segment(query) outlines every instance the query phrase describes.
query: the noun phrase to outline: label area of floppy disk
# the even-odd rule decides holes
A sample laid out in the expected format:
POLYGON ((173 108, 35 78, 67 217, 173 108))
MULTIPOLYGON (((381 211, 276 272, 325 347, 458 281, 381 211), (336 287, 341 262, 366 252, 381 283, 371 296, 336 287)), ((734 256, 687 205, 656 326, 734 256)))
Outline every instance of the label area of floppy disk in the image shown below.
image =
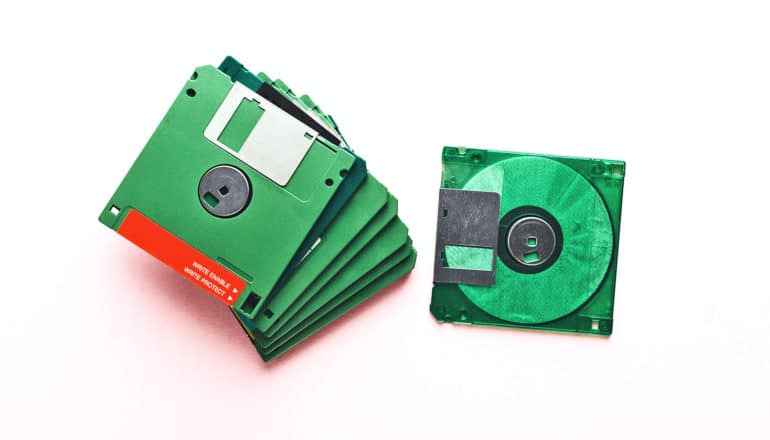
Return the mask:
POLYGON ((126 215, 123 221, 117 230, 118 233, 209 293, 226 304, 232 306, 246 287, 246 281, 203 254, 136 210, 130 209, 126 215))

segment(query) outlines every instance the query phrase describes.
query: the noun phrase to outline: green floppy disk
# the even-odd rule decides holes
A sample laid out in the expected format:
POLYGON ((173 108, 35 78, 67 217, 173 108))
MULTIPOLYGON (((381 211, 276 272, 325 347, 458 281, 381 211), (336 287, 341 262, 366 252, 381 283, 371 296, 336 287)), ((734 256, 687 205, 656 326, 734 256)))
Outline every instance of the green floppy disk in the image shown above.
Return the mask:
MULTIPOLYGON (((321 110, 307 94, 299 97, 280 79, 274 80, 264 73, 254 74, 233 58, 228 56, 219 66, 219 70, 227 74, 232 80, 242 84, 272 102, 295 118, 318 131, 319 135, 344 148, 352 153, 332 118, 321 110)), ((321 234, 336 217, 348 201, 367 177, 365 161, 354 154, 356 160, 349 170, 340 170, 341 182, 333 198, 328 204, 285 269, 275 288, 281 286, 293 272, 296 267, 313 247, 317 244, 321 234)), ((254 319, 262 309, 268 297, 272 296, 274 291, 260 297, 253 295, 247 300, 252 300, 250 304, 234 308, 244 319, 254 319)), ((229 122, 225 131, 229 130, 231 126, 238 127, 243 122, 243 118, 236 118, 237 114, 229 122)), ((283 137, 281 130, 275 130, 274 135, 283 137)), ((323 183, 329 186, 333 182, 328 179, 323 183)), ((262 160, 269 159, 263 156, 262 160)), ((223 137, 227 134, 223 132, 223 137)))
POLYGON ((613 326, 613 311, 625 162, 616 160, 554 156, 446 146, 442 154, 442 187, 439 192, 433 288, 430 309, 437 321, 607 335, 611 335, 613 326))
POLYGON ((262 321, 265 325, 257 328, 257 330, 271 337, 287 318, 295 313, 317 292, 341 271, 349 261, 362 251, 384 228, 396 218, 398 201, 388 194, 388 200, 385 206, 355 237, 332 261, 320 275, 296 298, 290 298, 286 307, 278 312, 272 309, 276 314, 267 320, 262 321))
POLYGON ((368 174, 365 161, 349 148, 335 121, 306 95, 299 96, 285 83, 261 73, 253 73, 229 56, 217 67, 207 65, 195 69, 115 192, 99 215, 100 221, 230 307, 264 360, 273 359, 412 269, 416 257, 406 227, 398 217, 398 202, 380 182, 368 174))
POLYGON ((272 331, 268 336, 273 339, 279 337, 291 329, 313 312, 368 272, 376 268, 381 263, 395 253, 408 242, 407 227, 397 218, 389 223, 366 247, 363 251, 357 253, 353 259, 327 283, 318 291, 310 294, 305 302, 295 313, 286 317, 285 321, 272 331))
POLYGON ((332 261, 348 244, 384 207, 387 201, 387 192, 384 186, 373 177, 369 176, 350 200, 341 211, 339 215, 318 240, 316 244, 286 281, 274 294, 261 311, 253 320, 241 314, 238 317, 246 327, 252 329, 269 325, 280 317, 293 300, 297 298, 323 271, 332 261))
POLYGON ((335 217, 329 213, 329 205, 343 206, 347 199, 335 199, 347 179, 358 180, 362 170, 351 173, 359 159, 341 145, 341 141, 316 121, 307 121, 297 117, 305 111, 283 98, 270 84, 263 83, 257 88, 269 98, 240 83, 213 66, 204 66, 195 70, 99 217, 100 221, 163 261, 225 303, 248 315, 253 313, 274 288, 300 252, 313 230, 323 230, 335 217))
POLYGON ((261 348, 253 341, 261 357, 266 361, 270 361, 281 355, 328 324, 335 320, 373 295, 399 279, 413 269, 416 258, 416 252, 412 248, 409 256, 387 272, 363 288, 354 293, 350 297, 328 313, 279 345, 273 347, 269 352, 261 348))
POLYGON ((411 239, 407 241, 384 259, 372 264, 357 264, 358 260, 351 263, 349 269, 340 274, 340 283, 333 282, 328 285, 287 322, 286 326, 271 338, 267 339, 255 334, 254 341, 259 348, 269 351, 272 347, 277 346, 287 341, 317 320, 321 319, 361 289, 380 277, 408 257, 412 250, 411 239), (370 269, 363 273, 358 270, 370 269))

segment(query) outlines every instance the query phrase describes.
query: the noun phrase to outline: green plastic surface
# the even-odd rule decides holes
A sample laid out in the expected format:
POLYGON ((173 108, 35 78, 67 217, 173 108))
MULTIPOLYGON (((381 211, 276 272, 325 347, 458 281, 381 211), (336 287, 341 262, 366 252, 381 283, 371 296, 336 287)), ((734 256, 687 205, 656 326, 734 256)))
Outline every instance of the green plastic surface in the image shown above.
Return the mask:
MULTIPOLYGON (((99 217, 99 221, 116 230, 132 207, 137 210, 204 254, 213 258, 246 280, 250 290, 263 298, 272 291, 281 275, 299 249, 311 229, 334 196, 339 184, 341 171, 350 169, 356 159, 351 153, 318 137, 285 187, 280 187, 203 136, 203 131, 233 84, 230 78, 212 66, 199 67, 182 90, 99 217), (201 207, 197 193, 198 181, 211 166, 228 164, 238 167, 247 175, 252 185, 252 202, 242 213, 232 218, 223 219, 212 216, 201 207), (113 206, 121 210, 117 216, 110 211, 113 206), (334 185, 324 185, 325 179, 333 179, 334 185)), ((237 306, 248 296, 243 293, 237 306)))
MULTIPOLYGON (((349 283, 366 279, 371 281, 377 270, 366 272, 370 267, 385 268, 394 265, 393 254, 389 257, 381 251, 393 245, 394 233, 384 234, 387 225, 394 224, 397 210, 397 201, 386 193, 384 188, 370 177, 357 191, 322 235, 321 240, 275 290, 268 301, 263 303, 258 314, 251 318, 241 313, 236 313, 236 317, 251 337, 262 337, 262 333, 275 334, 279 330, 297 335, 324 314, 316 310, 325 305, 324 310, 332 310, 331 304, 340 304, 347 296, 343 292, 351 293, 349 283), (360 257, 362 262, 367 262, 370 266, 347 264, 355 257, 360 257), (306 319, 312 313, 312 319, 306 319)), ((307 96, 298 99, 287 85, 279 80, 274 81, 261 72, 257 77, 260 83, 270 84, 288 98, 303 105, 306 110, 311 110, 328 125, 336 127, 332 119, 321 112, 319 107, 307 96)), ((219 67, 234 74, 234 78, 240 79, 244 69, 231 58, 219 67)), ((403 237, 399 235, 395 244, 404 243, 406 236, 405 227, 403 237)), ((399 258, 404 259, 410 248, 404 248, 399 258)), ((284 336, 281 341, 290 339, 284 336)), ((399 229, 391 225, 392 230, 399 229)))
POLYGON ((326 314, 310 324, 295 335, 276 346, 271 347, 269 351, 261 348, 258 344, 253 341, 261 357, 266 361, 273 360, 304 340, 331 322, 337 319, 341 316, 378 292, 385 288, 405 275, 414 268, 416 257, 416 252, 412 249, 408 256, 389 271, 356 292, 352 293, 347 300, 344 301, 326 314))
MULTIPOLYGON (((376 270, 381 265, 394 265, 399 261, 406 257, 411 246, 407 234, 407 228, 399 219, 395 219, 368 245, 366 250, 360 253, 315 294, 295 313, 286 319, 278 330, 269 335, 271 339, 278 340, 288 334, 292 334, 303 322, 309 319, 316 313, 323 313, 324 308, 327 304, 344 297, 343 291, 353 285, 369 273, 376 270)), ((258 337, 258 333, 254 333, 254 339, 258 337)))
MULTIPOLYGON (((136 210, 203 254, 215 260, 245 280, 248 284, 231 310, 250 335, 271 345, 258 350, 265 361, 276 357, 362 301, 402 276, 414 267, 415 255, 405 226, 397 217, 397 200, 375 179, 367 174, 365 160, 352 153, 334 121, 307 94, 299 97, 281 80, 273 80, 263 73, 253 74, 229 56, 217 68, 206 66, 198 68, 187 82, 99 217, 102 223, 117 231, 130 210, 136 210), (297 169, 283 188, 248 165, 204 137, 204 131, 235 82, 239 82, 321 133, 312 143, 297 169), (243 171, 250 183, 252 192, 249 204, 241 213, 229 218, 214 217, 203 208, 198 197, 198 183, 205 172, 217 165, 231 165, 243 171), (242 308, 248 298, 248 311, 242 308)), ((219 135, 219 139, 238 152, 257 125, 263 120, 264 109, 250 101, 242 101, 219 135)))
POLYGON ((268 352, 288 341, 316 321, 321 319, 360 290, 382 276, 409 256, 412 251, 411 239, 400 248, 363 275, 359 276, 354 282, 342 288, 338 286, 329 286, 325 289, 299 313, 293 317, 286 330, 281 331, 271 338, 266 338, 259 334, 255 334, 253 340, 263 351, 268 352))
POLYGON ((250 319, 244 315, 239 313, 239 318, 248 329, 266 329, 276 320, 280 317, 296 298, 300 296, 323 271, 330 265, 333 260, 384 207, 388 199, 386 188, 370 175, 341 211, 339 215, 323 234, 317 246, 310 251, 301 263, 282 286, 273 294, 263 309, 254 319, 250 319))
POLYGON ((258 328, 257 330, 269 336, 273 335, 280 327, 284 325, 284 321, 294 314, 322 288, 331 280, 357 255, 375 239, 384 228, 396 218, 397 210, 397 200, 389 195, 386 205, 383 209, 344 249, 327 267, 321 275, 313 281, 309 287, 296 298, 292 299, 279 316, 277 311, 273 319, 265 329, 258 328))
MULTIPOLYGON (((329 225, 367 177, 366 165, 364 160, 354 154, 355 160, 351 167, 341 172, 343 178, 334 195, 314 224, 275 284, 275 288, 282 286, 329 225)), ((234 80, 246 86, 256 93, 260 93, 262 88, 272 89, 289 101, 289 106, 293 105, 302 112, 312 115, 314 120, 342 140, 341 146, 352 153, 331 117, 323 113, 320 108, 306 95, 299 99, 282 80, 272 80, 265 73, 254 74, 232 57, 227 56, 218 69, 234 80)), ((234 145, 241 145, 250 131, 246 122, 262 116, 260 111, 254 108, 245 109, 244 116, 239 121, 240 107, 228 124, 220 139, 229 138, 234 145), (254 115, 249 118, 245 117, 250 113, 254 115)), ((268 299, 274 296, 275 292, 271 290, 268 294, 260 295, 254 305, 247 310, 241 307, 246 300, 246 295, 242 296, 234 308, 243 319, 252 320, 257 319, 263 311, 268 299)))
MULTIPOLYGON (((484 286, 438 283, 434 285, 430 310, 439 321, 545 329, 609 335, 612 330, 614 293, 622 195, 625 166, 623 161, 546 156, 446 147, 442 157, 443 166, 442 187, 496 192, 501 195, 500 217, 520 206, 538 206, 554 216, 561 226, 564 237, 562 251, 553 265, 539 273, 520 273, 505 265, 498 256, 494 286, 484 286)), ((460 249, 447 249, 446 258, 451 267, 466 263, 471 259, 460 249)))
MULTIPOLYGON (((492 189, 501 194, 501 205, 508 209, 524 206, 538 206, 554 216, 562 227, 564 236, 563 248, 556 262, 546 270, 538 273, 521 273, 502 265, 498 266, 494 286, 459 285, 460 289, 476 305, 489 314, 504 320, 519 323, 543 323, 564 316, 577 308, 591 296, 603 279, 612 253, 612 231, 610 221, 602 199, 585 178, 568 166, 549 158, 526 156, 519 156, 497 162, 479 171, 464 185, 462 189, 482 191, 492 189)), ((452 267, 456 267, 455 260, 465 260, 470 248, 448 248, 445 256, 452 267)))

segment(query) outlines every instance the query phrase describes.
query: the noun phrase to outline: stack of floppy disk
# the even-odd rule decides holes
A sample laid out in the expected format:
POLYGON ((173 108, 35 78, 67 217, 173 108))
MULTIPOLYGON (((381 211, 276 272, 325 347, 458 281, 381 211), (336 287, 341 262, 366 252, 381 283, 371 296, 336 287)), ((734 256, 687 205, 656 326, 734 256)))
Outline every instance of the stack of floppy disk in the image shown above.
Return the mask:
POLYGON ((205 66, 195 70, 99 217, 100 221, 165 263, 232 308, 233 313, 264 360, 273 359, 375 293, 413 269, 416 256, 405 226, 397 216, 397 201, 375 177, 368 174, 365 161, 350 150, 334 121, 307 96, 297 97, 285 83, 249 71, 229 56, 219 67, 205 66))

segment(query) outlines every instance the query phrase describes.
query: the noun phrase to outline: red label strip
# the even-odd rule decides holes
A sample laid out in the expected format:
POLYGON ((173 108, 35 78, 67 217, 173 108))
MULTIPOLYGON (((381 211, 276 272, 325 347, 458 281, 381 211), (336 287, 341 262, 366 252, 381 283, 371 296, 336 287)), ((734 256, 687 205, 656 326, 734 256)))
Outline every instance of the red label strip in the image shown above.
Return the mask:
POLYGON ((147 252, 163 262, 231 307, 246 286, 246 282, 242 279, 177 237, 136 210, 132 209, 127 215, 117 232, 147 252))

